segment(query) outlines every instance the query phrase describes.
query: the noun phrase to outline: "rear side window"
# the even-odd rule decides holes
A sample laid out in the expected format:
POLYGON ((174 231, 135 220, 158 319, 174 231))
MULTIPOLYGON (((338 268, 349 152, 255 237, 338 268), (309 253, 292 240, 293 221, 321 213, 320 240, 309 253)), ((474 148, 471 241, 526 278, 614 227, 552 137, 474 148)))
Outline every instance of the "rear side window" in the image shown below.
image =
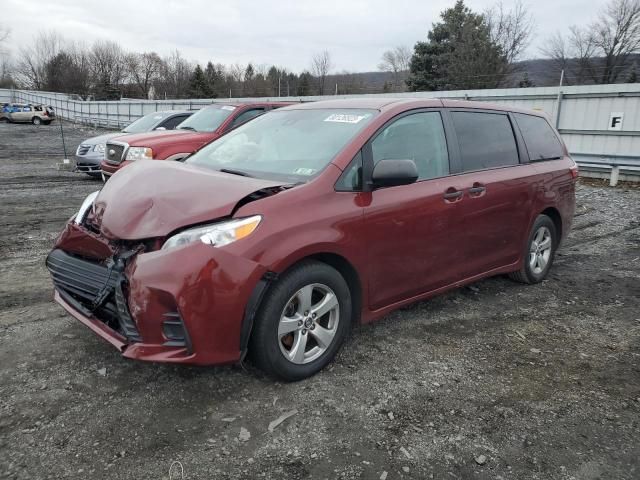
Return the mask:
POLYGON ((518 151, 513 130, 507 114, 472 112, 466 112, 454 111, 452 115, 454 125, 460 149, 463 171, 470 171, 515 165, 519 163, 518 151))
POLYGON ((563 155, 563 150, 560 142, 549 124, 544 118, 536 116, 519 113, 515 115, 516 121, 521 132, 531 161, 561 158, 563 155))
POLYGON ((233 128, 246 122, 264 113, 265 109, 263 108, 258 108, 254 109, 248 110, 238 115, 233 121, 229 128, 233 128))
POLYGON ((179 115, 172 117, 167 120, 159 126, 166 128, 164 129, 168 130, 172 130, 174 129, 187 118, 188 118, 188 115, 179 115))

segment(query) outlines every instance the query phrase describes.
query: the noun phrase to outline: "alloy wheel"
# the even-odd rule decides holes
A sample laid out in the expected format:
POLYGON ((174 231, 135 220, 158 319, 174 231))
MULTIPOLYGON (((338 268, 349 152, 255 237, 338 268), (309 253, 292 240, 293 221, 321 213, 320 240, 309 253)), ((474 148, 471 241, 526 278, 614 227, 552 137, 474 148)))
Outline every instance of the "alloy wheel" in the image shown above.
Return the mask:
POLYGON ((334 341, 337 332, 340 319, 340 311, 338 299, 333 290, 326 285, 317 283, 304 286, 289 299, 282 312, 278 326, 278 332, 277 337, 280 350, 286 359, 295 364, 306 364, 315 360, 324 354, 334 341))
POLYGON ((552 236, 550 230, 545 226, 541 226, 536 232, 532 240, 529 253, 529 265, 532 272, 537 275, 543 272, 547 266, 552 252, 552 236))

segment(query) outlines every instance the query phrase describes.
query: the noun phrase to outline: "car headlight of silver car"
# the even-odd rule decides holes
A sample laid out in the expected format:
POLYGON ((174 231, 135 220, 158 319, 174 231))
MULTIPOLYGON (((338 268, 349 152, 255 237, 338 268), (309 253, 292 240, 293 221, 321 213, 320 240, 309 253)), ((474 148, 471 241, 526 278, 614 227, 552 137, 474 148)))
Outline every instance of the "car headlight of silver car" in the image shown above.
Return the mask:
POLYGON ((105 147, 107 146, 103 143, 98 143, 100 144, 96 144, 93 148, 93 151, 99 153, 103 154, 105 151, 105 147))
POLYGON ((153 159, 153 150, 148 147, 130 147, 127 152, 126 159, 127 161, 131 161, 147 159, 153 159))
POLYGON ((76 224, 81 224, 90 208, 93 206, 95 200, 99 193, 99 191, 95 191, 87 196, 83 202, 73 221, 76 224))
POLYGON ((258 226, 262 218, 259 214, 250 217, 225 221, 203 226, 187 229, 169 238, 161 248, 166 249, 184 245, 198 241, 216 247, 220 247, 249 236, 258 226))

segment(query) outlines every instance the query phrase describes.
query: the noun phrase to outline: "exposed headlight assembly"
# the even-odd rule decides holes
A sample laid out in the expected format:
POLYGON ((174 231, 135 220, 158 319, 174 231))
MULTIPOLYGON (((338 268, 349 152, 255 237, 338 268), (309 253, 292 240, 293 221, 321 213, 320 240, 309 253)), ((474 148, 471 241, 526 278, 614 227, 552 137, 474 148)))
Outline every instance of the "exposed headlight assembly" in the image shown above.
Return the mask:
POLYGON ((240 219, 230 220, 185 230, 169 238, 162 247, 162 249, 167 249, 195 242, 199 240, 203 243, 217 247, 223 246, 248 236, 254 231, 260 222, 262 217, 259 214, 254 216, 240 219))
POLYGON ((73 221, 75 224, 81 225, 86 215, 89 210, 93 205, 95 200, 99 193, 99 191, 95 191, 87 196, 83 202, 73 221))
POLYGON ((131 161, 147 159, 153 159, 153 150, 148 147, 130 147, 127 152, 126 157, 126 161, 131 161))
POLYGON ((93 149, 94 152, 102 153, 102 155, 105 151, 105 144, 103 143, 99 143, 94 146, 93 149))

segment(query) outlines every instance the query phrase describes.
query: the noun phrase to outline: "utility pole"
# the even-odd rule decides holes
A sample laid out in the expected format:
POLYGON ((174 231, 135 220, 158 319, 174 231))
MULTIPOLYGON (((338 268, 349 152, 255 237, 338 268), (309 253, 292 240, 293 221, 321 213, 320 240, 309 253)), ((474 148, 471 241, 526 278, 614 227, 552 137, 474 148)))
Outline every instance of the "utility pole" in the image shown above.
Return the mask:
POLYGON ((337 97, 338 93, 338 83, 336 83, 335 86, 335 94, 337 97))
POLYGON ((281 97, 281 77, 279 77, 278 80, 278 97, 281 97))
POLYGON ((563 84, 564 74, 564 69, 562 69, 559 83, 558 90, 556 105, 555 120, 555 125, 556 129, 559 128, 560 119, 560 115, 562 99, 563 96, 561 88, 563 84))

